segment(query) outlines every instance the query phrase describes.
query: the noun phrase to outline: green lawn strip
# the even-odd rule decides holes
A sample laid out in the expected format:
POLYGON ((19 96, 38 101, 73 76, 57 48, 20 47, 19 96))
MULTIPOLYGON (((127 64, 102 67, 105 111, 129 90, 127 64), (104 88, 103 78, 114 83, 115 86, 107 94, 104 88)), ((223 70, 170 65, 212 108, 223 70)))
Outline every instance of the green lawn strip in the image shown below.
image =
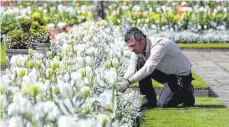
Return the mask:
POLYGON ((229 47, 229 43, 177 43, 179 47, 183 49, 184 48, 188 48, 203 49, 228 49, 229 47))
POLYGON ((1 53, 0 55, 1 59, 0 57, 1 62, 0 60, 0 65, 7 65, 6 55, 5 50, 5 45, 4 44, 0 44, 1 49, 0 53, 1 53))
POLYGON ((143 110, 143 115, 140 121, 140 127, 192 127, 229 127, 229 109, 224 106, 222 102, 214 98, 204 97, 196 97, 196 103, 194 107, 186 108, 179 107, 177 108, 157 108, 145 110, 143 110))
MULTIPOLYGON (((193 79, 192 83, 195 89, 203 89, 208 88, 208 85, 195 73, 192 69, 192 73, 194 80, 193 79)), ((164 86, 156 81, 154 80, 152 80, 153 87, 156 88, 163 88, 164 86)), ((130 86, 131 87, 138 87, 139 86, 138 82, 135 83, 130 86)))

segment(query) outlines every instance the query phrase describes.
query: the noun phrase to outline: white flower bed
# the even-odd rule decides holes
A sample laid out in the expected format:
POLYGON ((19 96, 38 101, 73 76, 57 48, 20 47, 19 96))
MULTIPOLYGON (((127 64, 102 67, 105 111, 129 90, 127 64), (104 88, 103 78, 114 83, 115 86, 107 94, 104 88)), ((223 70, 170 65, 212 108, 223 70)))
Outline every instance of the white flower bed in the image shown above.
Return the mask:
POLYGON ((6 70, 6 75, 1 76, 0 92, 1 119, 0 121, 3 126, 18 127, 26 126, 51 127, 57 126, 61 127, 65 126, 72 127, 127 127, 136 126, 136 119, 141 116, 140 108, 145 98, 137 92, 129 89, 125 93, 121 93, 115 89, 116 83, 120 80, 121 76, 126 68, 128 58, 130 54, 121 38, 121 32, 119 27, 107 27, 107 23, 102 21, 97 23, 91 22, 87 22, 79 26, 74 26, 69 33, 62 33, 57 36, 57 41, 53 46, 52 52, 48 52, 44 55, 40 54, 33 50, 29 50, 29 55, 19 55, 11 57, 11 68, 6 70))

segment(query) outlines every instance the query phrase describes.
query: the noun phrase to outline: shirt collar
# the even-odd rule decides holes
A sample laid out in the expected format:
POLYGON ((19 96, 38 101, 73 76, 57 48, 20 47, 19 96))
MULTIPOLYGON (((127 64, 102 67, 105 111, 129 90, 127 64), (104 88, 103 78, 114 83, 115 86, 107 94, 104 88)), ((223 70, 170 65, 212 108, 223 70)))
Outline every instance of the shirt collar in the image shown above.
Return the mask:
POLYGON ((147 36, 146 39, 146 51, 145 49, 146 53, 149 52, 149 49, 150 45, 149 47, 150 41, 150 40, 147 36))

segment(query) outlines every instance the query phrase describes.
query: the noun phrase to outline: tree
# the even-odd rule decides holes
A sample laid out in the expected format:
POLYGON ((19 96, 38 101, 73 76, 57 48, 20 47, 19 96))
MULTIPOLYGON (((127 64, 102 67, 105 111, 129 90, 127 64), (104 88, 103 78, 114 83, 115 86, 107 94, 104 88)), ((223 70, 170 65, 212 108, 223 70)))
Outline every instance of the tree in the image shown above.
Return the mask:
POLYGON ((105 19, 104 4, 103 6, 104 1, 96 1, 98 0, 94 1, 96 6, 96 10, 95 13, 94 18, 97 22, 99 19, 105 19))

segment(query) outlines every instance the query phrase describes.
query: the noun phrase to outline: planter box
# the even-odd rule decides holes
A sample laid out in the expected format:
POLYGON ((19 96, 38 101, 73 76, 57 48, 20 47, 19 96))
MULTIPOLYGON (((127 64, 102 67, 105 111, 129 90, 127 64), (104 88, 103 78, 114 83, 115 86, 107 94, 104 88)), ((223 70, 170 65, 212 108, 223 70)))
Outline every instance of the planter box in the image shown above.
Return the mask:
POLYGON ((35 43, 36 50, 40 53, 41 53, 45 54, 48 50, 49 52, 50 44, 50 43, 35 43))
POLYGON ((6 55, 9 59, 10 61, 10 58, 14 55, 22 54, 23 55, 27 55, 28 53, 28 49, 7 49, 5 50, 6 54, 6 55))
POLYGON ((10 65, 10 60, 13 55, 18 55, 19 54, 24 55, 28 55, 28 49, 5 49, 7 59, 8 67, 9 69, 10 65))

